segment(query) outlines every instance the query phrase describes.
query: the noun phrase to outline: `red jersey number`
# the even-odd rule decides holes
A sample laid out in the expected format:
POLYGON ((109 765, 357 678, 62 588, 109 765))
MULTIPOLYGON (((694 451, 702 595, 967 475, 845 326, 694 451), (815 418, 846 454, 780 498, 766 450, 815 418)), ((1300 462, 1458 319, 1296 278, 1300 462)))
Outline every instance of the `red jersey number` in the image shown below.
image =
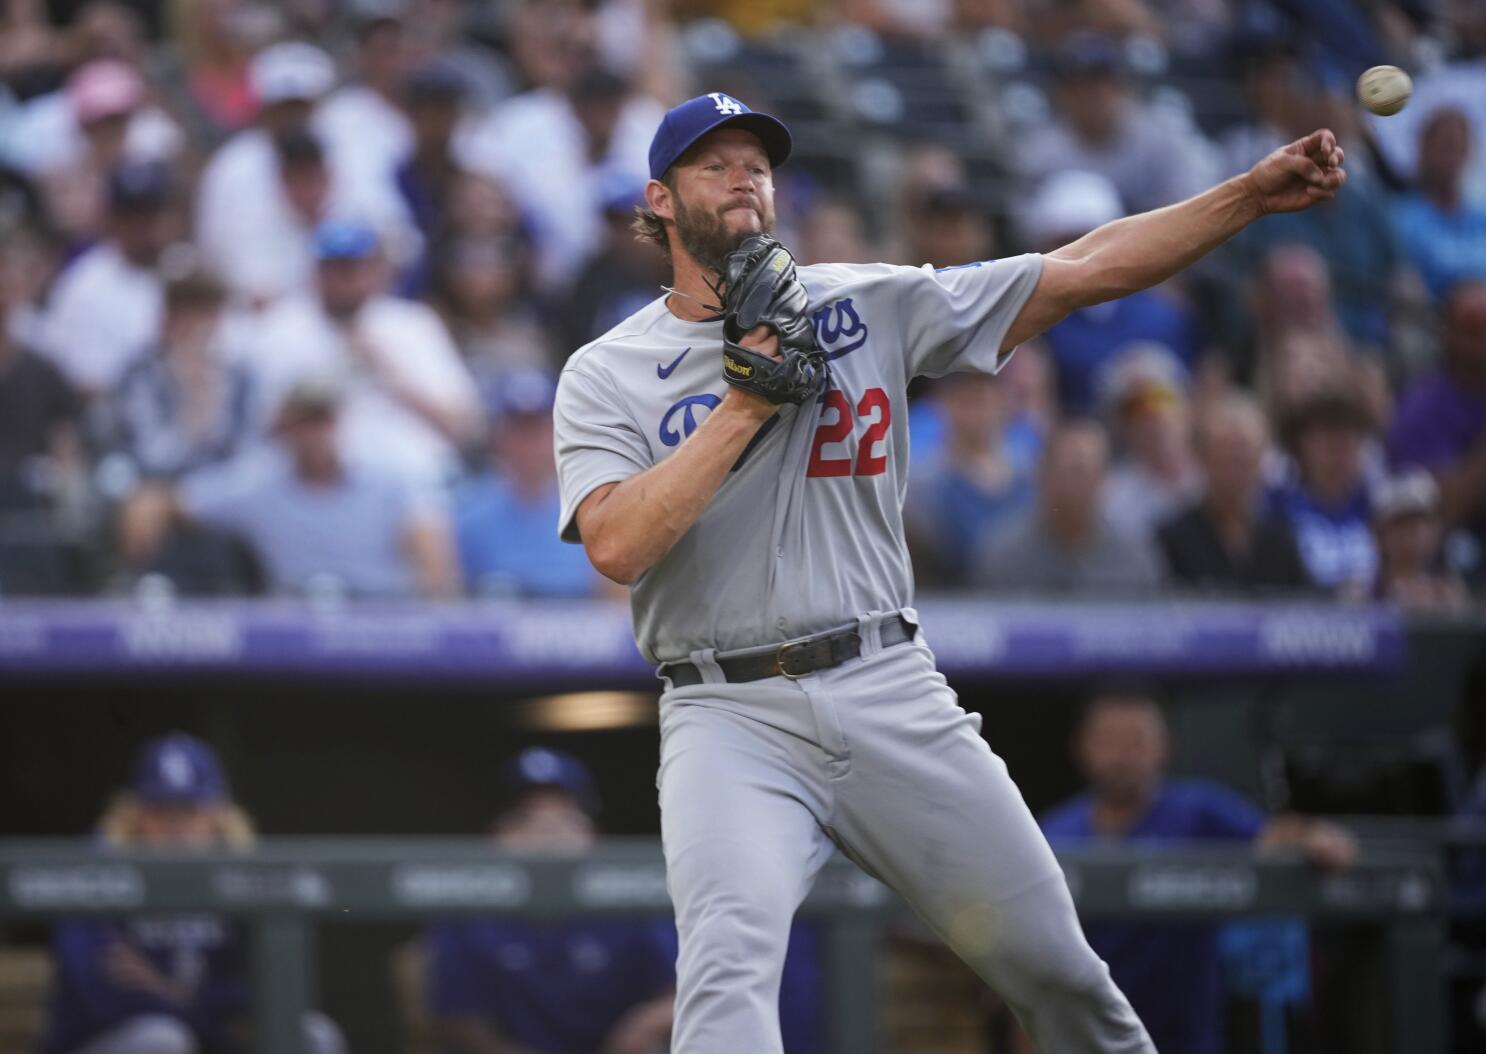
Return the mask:
POLYGON ((878 453, 878 445, 884 441, 891 424, 891 401, 884 389, 876 387, 865 390, 855 409, 855 419, 846 394, 839 389, 828 389, 821 401, 821 416, 834 413, 833 419, 820 425, 814 437, 807 472, 808 478, 879 475, 885 472, 887 464, 886 452, 878 453), (827 445, 847 442, 853 433, 856 417, 866 421, 868 425, 857 447, 853 474, 853 456, 825 457, 824 450, 827 445))

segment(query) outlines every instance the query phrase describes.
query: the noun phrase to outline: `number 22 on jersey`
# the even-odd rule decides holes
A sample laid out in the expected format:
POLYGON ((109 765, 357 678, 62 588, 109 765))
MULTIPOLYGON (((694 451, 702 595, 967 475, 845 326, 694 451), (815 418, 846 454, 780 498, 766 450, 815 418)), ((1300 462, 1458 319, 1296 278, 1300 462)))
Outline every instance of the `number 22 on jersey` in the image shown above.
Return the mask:
POLYGON ((879 448, 891 426, 891 401, 884 388, 874 387, 866 390, 854 408, 845 392, 833 387, 823 395, 820 405, 823 421, 816 430, 807 469, 807 478, 879 475, 886 471, 887 457, 879 448), (858 419, 868 424, 856 446, 854 458, 848 447, 845 456, 838 456, 834 447, 848 445, 858 419))

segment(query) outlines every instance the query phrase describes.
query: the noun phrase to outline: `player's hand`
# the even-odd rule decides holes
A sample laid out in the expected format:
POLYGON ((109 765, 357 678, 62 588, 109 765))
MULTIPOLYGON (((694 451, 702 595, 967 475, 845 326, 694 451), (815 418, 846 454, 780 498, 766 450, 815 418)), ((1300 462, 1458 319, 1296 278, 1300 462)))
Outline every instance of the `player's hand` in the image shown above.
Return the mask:
POLYGON ((748 331, 738 343, 742 346, 776 360, 781 358, 779 339, 777 335, 769 326, 759 325, 748 331))
MULTIPOLYGON (((761 422, 774 415, 778 408, 766 398, 730 385, 723 399, 724 404, 738 407, 761 422)), ((781 357, 778 335, 769 326, 759 325, 748 331, 738 343, 744 347, 776 360, 781 357)))
POLYGON ((118 987, 144 992, 177 1004, 183 1004, 189 1001, 189 993, 158 970, 146 956, 124 941, 114 941, 103 951, 103 971, 118 987))
POLYGON ((1328 870, 1343 870, 1350 867, 1355 863, 1358 853, 1357 841, 1351 833, 1336 825, 1322 821, 1316 821, 1309 824, 1300 846, 1313 862, 1328 870))
POLYGON ((605 1039, 603 1054, 652 1054, 665 1049, 673 1021, 673 998, 669 995, 637 1005, 614 1025, 605 1039))
POLYGON ((1253 166, 1245 178, 1259 208, 1265 213, 1299 211, 1319 202, 1332 200, 1345 182, 1344 152, 1338 145, 1334 134, 1328 129, 1322 129, 1276 150, 1253 166))

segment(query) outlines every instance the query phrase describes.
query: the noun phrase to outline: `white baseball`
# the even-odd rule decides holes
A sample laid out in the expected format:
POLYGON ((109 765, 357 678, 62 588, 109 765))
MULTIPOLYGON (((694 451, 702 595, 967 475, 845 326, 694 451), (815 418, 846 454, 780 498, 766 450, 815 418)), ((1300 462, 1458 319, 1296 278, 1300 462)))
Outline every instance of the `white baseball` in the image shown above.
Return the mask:
POLYGON ((1368 69, 1359 77, 1356 88, 1358 99, 1366 109, 1377 115, 1386 116, 1396 114, 1404 108, 1412 94, 1412 80, 1405 71, 1393 65, 1380 65, 1368 69))

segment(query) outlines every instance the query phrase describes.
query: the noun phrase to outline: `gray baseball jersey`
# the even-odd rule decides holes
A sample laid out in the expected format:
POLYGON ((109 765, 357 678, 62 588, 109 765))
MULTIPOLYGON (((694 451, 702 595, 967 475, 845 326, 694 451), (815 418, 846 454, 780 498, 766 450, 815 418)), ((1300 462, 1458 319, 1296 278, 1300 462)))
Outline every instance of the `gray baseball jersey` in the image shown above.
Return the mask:
MULTIPOLYGON (((784 408, 762 426, 694 526, 632 586, 635 637, 647 660, 664 663, 710 647, 724 651, 776 642, 838 626, 864 612, 896 610, 912 603, 912 578, 901 513, 910 462, 906 389, 911 378, 969 370, 996 372, 1001 342, 1041 276, 1042 256, 1028 255, 955 268, 825 264, 800 268, 820 344, 830 358, 832 386, 819 400, 784 408)), ((554 414, 563 539, 577 542, 576 509, 595 488, 633 476, 670 456, 722 399, 722 321, 688 322, 670 313, 663 296, 572 356, 561 376, 554 414)))

